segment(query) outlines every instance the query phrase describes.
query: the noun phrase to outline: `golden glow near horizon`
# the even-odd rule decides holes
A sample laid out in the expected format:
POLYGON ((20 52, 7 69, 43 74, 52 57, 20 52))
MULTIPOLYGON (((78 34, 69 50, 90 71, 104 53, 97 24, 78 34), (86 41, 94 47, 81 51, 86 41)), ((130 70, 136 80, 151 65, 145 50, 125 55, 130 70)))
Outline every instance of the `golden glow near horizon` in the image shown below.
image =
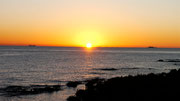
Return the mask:
MULTIPOLYGON (((105 39, 103 35, 100 31, 96 31, 93 29, 84 29, 86 30, 77 31, 76 35, 74 36, 77 36, 73 39, 76 44, 81 47, 84 47, 85 44, 90 43, 94 46, 92 47, 98 47, 106 43, 104 39, 105 39)), ((74 30, 72 33, 75 32, 74 30)))
POLYGON ((87 48, 91 48, 92 46, 92 44, 91 43, 87 43, 86 46, 87 48))
POLYGON ((46 46, 69 46, 84 47, 87 43, 91 43, 95 47, 146 47, 150 46, 161 47, 180 47, 180 0, 0 0, 0 45, 27 45, 32 44, 46 46))

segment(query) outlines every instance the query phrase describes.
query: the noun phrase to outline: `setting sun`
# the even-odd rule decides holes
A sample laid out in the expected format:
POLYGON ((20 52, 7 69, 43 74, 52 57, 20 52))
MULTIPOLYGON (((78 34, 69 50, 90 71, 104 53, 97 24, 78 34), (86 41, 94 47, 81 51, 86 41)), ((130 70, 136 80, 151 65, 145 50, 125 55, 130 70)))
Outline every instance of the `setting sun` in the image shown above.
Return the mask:
POLYGON ((87 48, 91 48, 92 46, 92 44, 91 43, 87 43, 86 46, 87 48))

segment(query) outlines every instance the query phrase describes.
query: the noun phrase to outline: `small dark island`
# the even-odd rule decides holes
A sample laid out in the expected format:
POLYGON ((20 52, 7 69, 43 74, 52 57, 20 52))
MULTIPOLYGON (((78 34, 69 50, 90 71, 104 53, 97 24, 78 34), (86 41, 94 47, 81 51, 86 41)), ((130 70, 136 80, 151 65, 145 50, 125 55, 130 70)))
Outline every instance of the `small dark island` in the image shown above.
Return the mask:
POLYGON ((156 47, 150 46, 147 48, 158 48, 156 47))
POLYGON ((27 45, 30 47, 36 47, 36 45, 27 45))
POLYGON ((153 73, 146 75, 129 76, 125 77, 118 77, 106 80, 107 79, 93 79, 89 81, 85 84, 87 89, 83 90, 78 90, 74 96, 70 96, 67 100, 68 101, 153 101, 157 100, 161 101, 166 100, 173 101, 179 99, 180 89, 180 69, 178 70, 172 70, 168 73, 153 74, 153 73))

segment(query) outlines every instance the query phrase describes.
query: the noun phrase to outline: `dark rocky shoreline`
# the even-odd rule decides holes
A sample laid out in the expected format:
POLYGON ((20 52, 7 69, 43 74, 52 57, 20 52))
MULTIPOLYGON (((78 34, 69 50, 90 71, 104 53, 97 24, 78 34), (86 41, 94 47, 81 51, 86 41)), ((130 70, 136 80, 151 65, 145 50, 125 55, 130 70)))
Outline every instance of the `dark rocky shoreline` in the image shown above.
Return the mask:
POLYGON ((14 96, 29 95, 37 94, 46 93, 50 93, 61 90, 61 85, 32 85, 28 86, 9 86, 5 88, 1 88, 0 90, 2 94, 3 92, 3 95, 8 96, 14 96))
POLYGON ((106 80, 107 79, 98 79, 98 78, 87 81, 85 85, 87 89, 83 90, 78 90, 74 96, 70 96, 67 100, 68 101, 146 101, 163 100, 167 100, 172 101, 170 100, 180 99, 179 97, 180 91, 180 69, 178 70, 172 70, 168 73, 153 74, 153 73, 146 75, 129 76, 125 77, 118 77, 106 80))

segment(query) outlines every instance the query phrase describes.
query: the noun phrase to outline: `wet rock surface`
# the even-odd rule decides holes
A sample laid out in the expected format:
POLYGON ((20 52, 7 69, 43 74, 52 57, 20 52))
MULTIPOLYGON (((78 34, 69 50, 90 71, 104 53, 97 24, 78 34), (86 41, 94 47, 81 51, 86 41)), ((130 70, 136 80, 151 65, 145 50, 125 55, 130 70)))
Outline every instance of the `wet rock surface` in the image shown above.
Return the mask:
POLYGON ((30 86, 9 86, 5 88, 1 88, 0 90, 2 94, 3 92, 3 95, 9 96, 13 96, 26 95, 38 94, 45 93, 52 93, 52 92, 61 90, 61 85, 32 85, 30 86))

